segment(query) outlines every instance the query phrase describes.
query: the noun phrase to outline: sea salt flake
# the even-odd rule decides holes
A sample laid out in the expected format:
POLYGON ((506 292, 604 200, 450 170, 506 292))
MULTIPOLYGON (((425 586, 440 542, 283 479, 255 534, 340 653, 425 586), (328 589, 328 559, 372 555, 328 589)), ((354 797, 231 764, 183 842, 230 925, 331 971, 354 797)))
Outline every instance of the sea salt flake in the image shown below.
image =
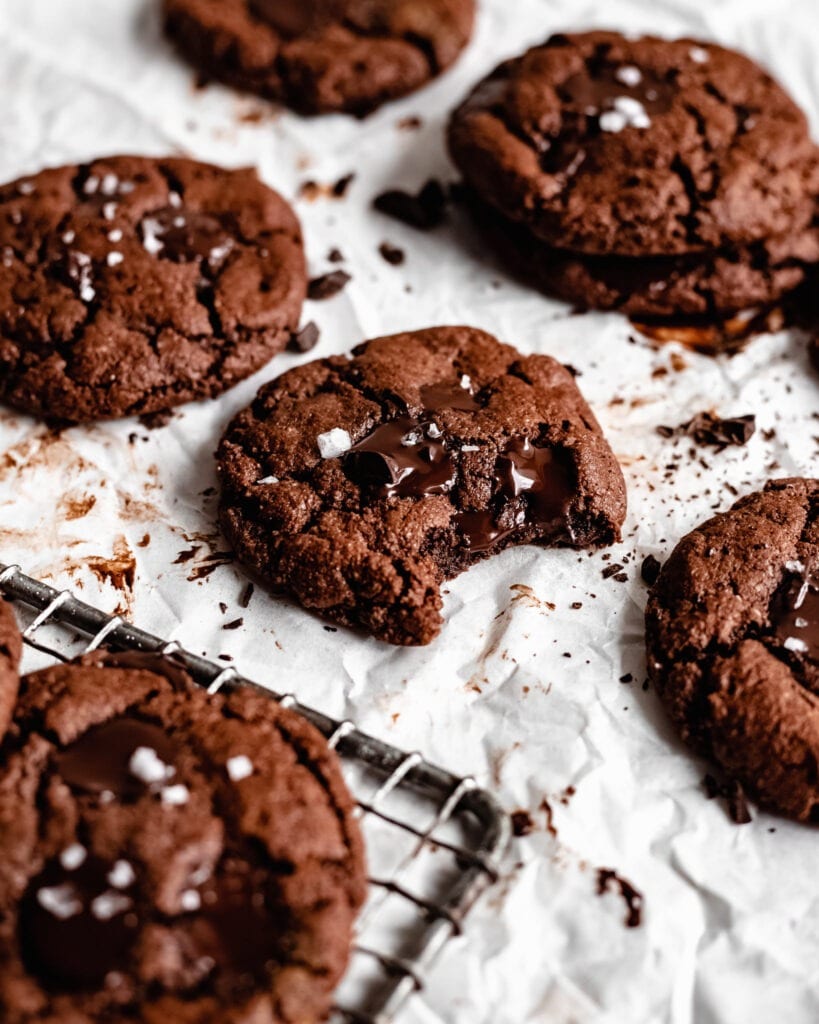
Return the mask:
POLYGON ((352 446, 352 441, 350 435, 346 430, 339 428, 334 428, 318 436, 317 441, 318 448, 322 458, 327 459, 336 458, 350 450, 352 446))
POLYGON ((95 898, 91 904, 91 913, 97 920, 108 921, 129 909, 133 904, 130 898, 121 893, 113 891, 108 891, 95 898))
POLYGON ((165 787, 161 790, 161 799, 163 804, 170 806, 181 806, 188 803, 190 795, 188 788, 182 784, 176 784, 176 785, 165 787))
POLYGON ((180 905, 183 911, 191 912, 199 910, 201 906, 201 895, 195 890, 186 890, 182 892, 180 899, 180 905))
POLYGON ((460 387, 465 390, 470 390, 472 387, 472 381, 469 375, 463 374, 460 381, 460 387))
POLYGON ((62 866, 65 870, 70 871, 76 870, 85 862, 87 855, 87 851, 85 847, 78 843, 73 843, 64 849, 60 855, 59 859, 62 866))
POLYGON ((623 130, 627 125, 627 118, 620 112, 616 110, 611 110, 603 113, 599 119, 599 125, 602 131, 613 133, 617 133, 623 130))
POLYGON ((118 177, 114 174, 110 172, 103 177, 101 184, 101 190, 104 195, 111 196, 117 194, 119 183, 118 177))
POLYGON ((433 439, 439 439, 442 435, 442 431, 438 424, 434 422, 430 422, 427 426, 426 431, 428 436, 433 439))
POLYGON ((133 885, 136 880, 136 875, 132 865, 126 860, 120 859, 115 862, 113 867, 107 876, 107 880, 111 886, 117 889, 126 889, 133 885))
POLYGON ((106 261, 109 267, 114 267, 120 264, 124 261, 124 257, 122 253, 118 251, 113 251, 108 253, 106 261))
POLYGON ((182 205, 182 198, 180 194, 173 191, 169 193, 168 201, 170 206, 176 208, 180 208, 182 205))
POLYGON ((800 639, 795 637, 787 637, 784 642, 783 645, 786 650, 796 653, 808 653, 808 645, 800 639))
POLYGON ((111 221, 116 216, 117 204, 114 202, 106 202, 102 207, 104 219, 111 221))
POLYGON ((67 245, 71 244, 75 240, 76 236, 75 232, 72 230, 67 230, 62 236, 62 241, 67 245))
POLYGON ((250 758, 245 755, 237 755, 228 759, 226 763, 227 774, 232 781, 240 781, 252 775, 254 770, 254 765, 250 758))
POLYGON ((37 893, 37 901, 46 911, 61 920, 67 920, 81 913, 83 909, 82 904, 77 897, 75 887, 70 883, 65 883, 57 886, 40 888, 37 893))
POLYGON ((18 192, 23 195, 31 195, 35 190, 35 186, 32 182, 28 181, 23 181, 18 186, 18 192))
POLYGON ((460 451, 465 452, 476 452, 480 451, 480 447, 476 445, 470 444, 466 444, 461 447, 460 451))
POLYGON ((108 234, 108 240, 114 243, 116 243, 122 240, 123 234, 121 229, 116 228, 111 230, 108 234))
POLYGON ((142 746, 136 748, 129 761, 129 772, 147 785, 164 781, 175 773, 175 769, 164 763, 153 748, 142 746))
POLYGON ((270 475, 271 476, 263 477, 256 481, 256 485, 264 485, 275 484, 279 482, 279 480, 276 476, 270 475))
POLYGON ((795 620, 795 627, 802 629, 806 628, 809 624, 808 620, 798 616, 795 620))
POLYGON ((689 51, 689 57, 696 63, 702 64, 706 63, 709 59, 708 51, 701 47, 692 47, 689 51))
POLYGON ((617 69, 615 76, 617 80, 630 87, 636 87, 642 80, 642 73, 639 68, 633 65, 626 65, 617 69))
POLYGON ((99 178, 95 175, 90 175, 86 180, 83 187, 84 194, 90 195, 96 193, 98 190, 100 182, 99 178))

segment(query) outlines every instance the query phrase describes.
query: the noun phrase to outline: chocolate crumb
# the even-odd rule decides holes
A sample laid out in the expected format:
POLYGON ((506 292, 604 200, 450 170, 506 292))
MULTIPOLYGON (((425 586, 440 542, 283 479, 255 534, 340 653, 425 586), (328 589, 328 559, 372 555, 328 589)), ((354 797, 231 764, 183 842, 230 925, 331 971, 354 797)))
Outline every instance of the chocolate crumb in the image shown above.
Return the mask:
POLYGON ((311 351, 319 341, 320 335, 320 331, 315 322, 310 321, 298 331, 291 334, 288 345, 288 349, 293 352, 304 353, 311 351))
POLYGON ((629 928, 638 927, 641 923, 644 900, 642 894, 629 882, 610 869, 600 868, 597 872, 597 895, 601 896, 611 889, 612 884, 617 888, 626 905, 627 912, 624 924, 629 928))
POLYGON ((534 823, 528 811, 524 810, 517 810, 511 814, 513 833, 516 837, 523 837, 529 835, 534 829, 534 823))
POLYGON ((703 786, 708 799, 720 797, 725 800, 728 813, 731 821, 738 825, 750 823, 753 819, 751 814, 743 787, 738 781, 731 781, 722 783, 709 773, 703 778, 703 786))
POLYGON ((388 242, 382 242, 379 248, 379 252, 383 259, 389 264, 393 266, 401 266, 405 261, 405 252, 398 247, 394 246, 388 242))
POLYGON ((423 122, 421 117, 417 115, 410 115, 400 119, 397 123, 398 130, 417 130, 422 126, 423 122))
POLYGON ((249 605, 255 589, 255 585, 252 583, 248 583, 242 592, 238 600, 239 606, 243 609, 247 609, 249 605))
POLYGON ((444 221, 446 214, 447 196, 440 182, 431 178, 416 195, 400 190, 389 190, 376 197, 373 202, 374 208, 380 212, 410 226, 424 231, 437 227, 444 221))
POLYGON ((352 182, 356 176, 354 172, 352 172, 338 179, 332 187, 332 193, 335 198, 343 198, 348 190, 352 182))
POLYGON ((634 676, 630 673, 627 673, 620 677, 620 683, 625 684, 630 684, 633 680, 634 676))
POLYGON ((616 563, 608 566, 602 570, 602 576, 604 579, 608 579, 622 572, 624 565, 616 563))
POLYGON ((662 566, 661 562, 653 555, 649 554, 643 561, 641 567, 641 577, 647 585, 653 586, 659 576, 662 566))
POLYGON ((241 627, 244 623, 244 620, 241 616, 240 618, 233 620, 229 623, 225 623, 222 628, 225 630, 235 630, 241 627))
POLYGON ((139 422, 147 429, 152 430, 164 427, 174 418, 174 413, 170 410, 160 410, 155 412, 144 414, 139 417, 139 422))
POLYGON ((331 263, 339 263, 344 261, 344 256, 340 249, 334 247, 327 253, 327 261, 331 263))
POLYGON ((310 300, 321 301, 333 297, 341 291, 351 279, 351 275, 344 270, 336 270, 313 279, 309 282, 307 295, 310 300))

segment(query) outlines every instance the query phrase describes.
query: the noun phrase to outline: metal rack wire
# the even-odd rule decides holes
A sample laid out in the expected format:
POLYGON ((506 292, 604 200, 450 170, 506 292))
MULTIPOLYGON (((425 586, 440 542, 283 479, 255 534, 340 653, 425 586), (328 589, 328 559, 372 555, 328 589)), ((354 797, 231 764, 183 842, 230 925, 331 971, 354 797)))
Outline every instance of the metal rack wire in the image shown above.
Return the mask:
POLYGON ((424 978, 451 938, 460 932, 462 920, 477 898, 497 880, 502 857, 510 839, 510 822, 493 797, 469 777, 461 778, 425 761, 420 754, 405 752, 362 732, 350 721, 339 721, 300 704, 292 694, 279 694, 240 675, 236 668, 219 665, 77 599, 69 590, 58 591, 24 574, 19 567, 0 564, 0 593, 35 614, 22 626, 26 646, 50 659, 66 660, 99 648, 140 651, 169 656, 184 664, 191 676, 211 693, 246 685, 306 716, 340 755, 350 789, 357 800, 371 870, 369 898, 359 920, 352 962, 338 994, 333 1020, 350 1024, 389 1024, 423 984, 424 978))

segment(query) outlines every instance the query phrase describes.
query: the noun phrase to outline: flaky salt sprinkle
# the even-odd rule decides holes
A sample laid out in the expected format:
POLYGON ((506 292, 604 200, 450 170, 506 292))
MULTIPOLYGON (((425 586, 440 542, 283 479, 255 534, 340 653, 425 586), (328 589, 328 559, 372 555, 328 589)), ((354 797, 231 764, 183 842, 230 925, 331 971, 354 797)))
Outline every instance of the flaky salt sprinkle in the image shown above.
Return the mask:
POLYGON ((226 770, 229 777, 234 782, 243 780, 253 774, 254 766, 250 758, 245 755, 237 755, 228 759, 226 763, 226 770))
POLYGON ((329 431, 323 433, 318 436, 317 441, 318 448, 322 458, 327 459, 336 458, 350 450, 352 446, 352 441, 349 433, 345 430, 341 428, 334 428, 329 431))
POLYGON ((115 862, 113 867, 107 876, 107 880, 111 886, 117 889, 125 889, 133 885, 136 880, 136 875, 132 865, 126 860, 120 859, 115 862))
POLYGON ((73 884, 66 883, 61 885, 50 887, 44 887, 37 891, 36 897, 39 904, 49 913, 60 920, 67 920, 81 913, 83 908, 77 896, 73 884))
POLYGON ((161 799, 163 804, 170 806, 181 806, 187 804, 190 797, 190 793, 187 787, 181 783, 176 785, 165 787, 161 790, 161 799))
POLYGON ((201 905, 201 895, 195 890, 186 890, 181 893, 180 900, 180 905, 183 911, 192 912, 200 909, 201 905))
POLYGON ((121 893, 113 891, 108 891, 95 898, 91 904, 91 913, 97 920, 108 921, 119 914, 123 913, 132 906, 132 900, 121 893))
POLYGON ((73 871, 78 869, 85 861, 87 857, 87 851, 85 847, 79 843, 73 843, 64 849, 61 853, 59 859, 63 868, 68 871, 73 871))
POLYGON ((617 69, 615 73, 615 78, 622 83, 630 87, 636 87, 642 80, 642 73, 639 68, 633 65, 626 65, 617 69))
POLYGON ((148 785, 163 781, 176 771, 170 766, 164 763, 153 748, 141 746, 136 748, 131 757, 128 766, 130 773, 148 785))
POLYGON ((275 476, 272 475, 258 479, 256 482, 257 485, 266 485, 275 484, 279 482, 279 478, 275 476))
POLYGON ((118 251, 112 251, 107 254, 106 262, 109 267, 114 267, 120 264, 124 261, 124 257, 122 253, 118 251))
POLYGON ((808 645, 800 639, 795 637, 789 637, 784 640, 783 645, 786 650, 796 653, 808 653, 808 645))
POLYGON ((707 50, 702 47, 696 46, 689 49, 689 56, 695 63, 704 64, 709 60, 709 55, 707 50))

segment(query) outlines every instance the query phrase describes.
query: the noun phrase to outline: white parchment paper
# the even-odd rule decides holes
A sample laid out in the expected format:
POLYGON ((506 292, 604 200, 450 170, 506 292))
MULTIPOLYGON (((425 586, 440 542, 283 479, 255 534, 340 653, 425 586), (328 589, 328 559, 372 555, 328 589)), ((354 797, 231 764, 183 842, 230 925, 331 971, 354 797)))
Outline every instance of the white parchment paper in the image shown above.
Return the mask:
POLYGON ((257 164, 264 179, 293 200, 304 223, 312 272, 324 272, 328 249, 341 247, 354 280, 340 296, 304 311, 323 328, 315 357, 345 350, 366 337, 414 327, 465 321, 528 351, 544 351, 572 364, 624 467, 631 501, 624 543, 606 555, 518 548, 476 568, 448 586, 445 630, 429 649, 397 650, 346 631, 329 632, 307 612, 257 589, 247 610, 237 606, 246 582, 239 567, 221 563, 215 520, 213 451, 224 425, 264 381, 306 357, 284 356, 220 400, 182 408, 165 428, 148 430, 133 420, 54 434, 22 414, 0 411, 0 557, 53 584, 78 588, 85 597, 208 655, 229 652, 244 672, 462 773, 473 772, 513 809, 529 810, 535 829, 511 851, 508 877, 479 908, 405 1018, 423 1024, 588 1024, 815 1022, 819 1017, 819 907, 816 878, 816 831, 761 814, 740 828, 700 788, 705 768, 678 743, 643 678, 641 561, 649 552, 661 558, 692 525, 774 475, 818 473, 819 385, 797 331, 762 337, 732 360, 715 360, 637 339, 620 316, 578 315, 509 281, 460 220, 424 235, 372 213, 370 199, 387 186, 419 187, 429 176, 451 176, 441 137, 446 114, 468 87, 497 62, 554 31, 603 26, 671 35, 692 34, 740 47, 774 69, 819 126, 819 14, 815 0, 482 0, 476 40, 454 70, 429 88, 360 122, 340 117, 306 121, 216 86, 200 91, 160 36, 156 0, 0 0, 0 178, 112 152, 181 153, 230 165, 257 164), (654 429, 714 407, 722 415, 755 413, 760 430, 746 448, 693 459, 654 429), (616 892, 595 895, 599 867, 613 868, 645 895, 643 922, 627 929, 625 904, 616 892), (356 175, 345 200, 299 200, 301 182, 331 183, 351 171, 356 175), (385 239, 407 250, 405 266, 388 267, 376 250, 385 239), (627 583, 601 576, 611 562, 624 565, 627 583), (413 114, 423 119, 417 131, 398 126, 413 114))

